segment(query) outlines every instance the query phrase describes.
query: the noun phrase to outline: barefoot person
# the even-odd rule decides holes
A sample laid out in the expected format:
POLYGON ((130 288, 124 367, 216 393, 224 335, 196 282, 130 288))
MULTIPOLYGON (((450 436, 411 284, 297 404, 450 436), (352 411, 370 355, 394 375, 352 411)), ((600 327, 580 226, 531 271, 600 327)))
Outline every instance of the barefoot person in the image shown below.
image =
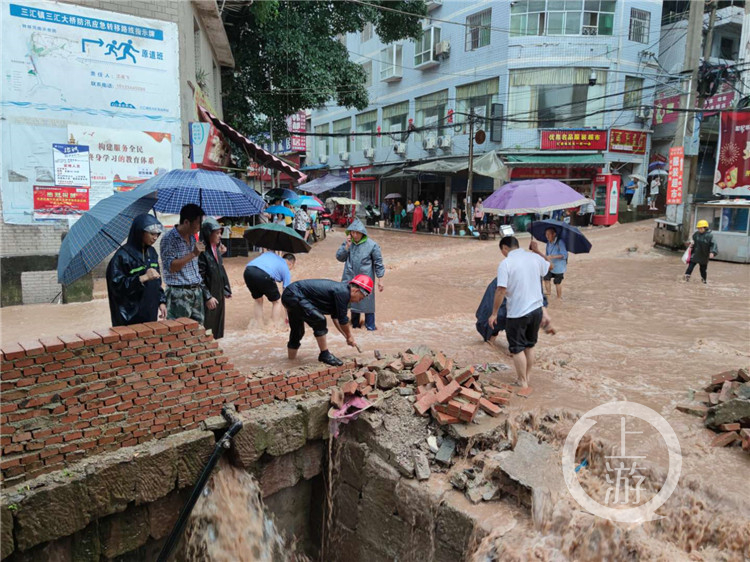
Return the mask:
POLYGON ((554 228, 547 228, 545 231, 545 236, 547 240, 545 255, 540 255, 550 263, 550 268, 547 274, 544 278, 545 293, 551 295, 551 283, 554 282, 557 298, 562 300, 562 288, 561 284, 564 278, 564 274, 567 269, 568 252, 565 244, 563 240, 559 238, 554 228))
MULTIPOLYGON (((493 308, 494 298, 497 287, 497 278, 494 278, 488 285, 481 301, 475 314, 476 320, 475 326, 478 332, 486 343, 494 344, 499 333, 505 330, 506 325, 507 307, 507 297, 503 300, 496 316, 496 325, 491 329, 488 323, 488 316, 491 312, 493 308)), ((543 295, 543 317, 541 327, 549 334, 555 334, 554 328, 553 328, 546 308, 548 304, 546 296, 543 295)))
POLYGON ((344 363, 332 354, 328 349, 326 336, 328 332, 325 315, 329 315, 338 331, 344 336, 348 345, 357 347, 349 325, 348 310, 350 304, 359 302, 371 294, 373 289, 373 280, 365 275, 357 275, 348 283, 322 279, 308 279, 292 283, 284 290, 281 300, 288 314, 290 333, 287 346, 289 359, 295 359, 305 332, 305 324, 309 325, 313 330, 320 352, 317 360, 332 366, 339 366, 344 363))
MULTIPOLYGON (((495 294, 492 311, 487 320, 489 327, 494 329, 497 323, 497 315, 504 298, 507 298, 507 314, 505 331, 520 387, 528 387, 530 373, 533 367, 534 359, 533 349, 537 342, 539 329, 543 319, 543 297, 540 279, 545 276, 549 268, 549 263, 537 254, 519 248, 518 240, 510 235, 501 239, 499 244, 501 252, 505 258, 498 266, 497 287, 495 294)), ((539 251, 536 242, 532 240, 531 245, 532 251, 539 251)))
POLYGON ((282 313, 281 296, 277 283, 282 283, 282 289, 286 289, 291 282, 291 272, 295 267, 296 259, 293 254, 287 253, 280 257, 273 252, 265 252, 258 257, 250 261, 246 266, 244 273, 244 281, 254 300, 253 316, 258 326, 264 326, 263 309, 263 297, 267 298, 272 304, 271 318, 273 326, 280 326, 282 322, 282 313))

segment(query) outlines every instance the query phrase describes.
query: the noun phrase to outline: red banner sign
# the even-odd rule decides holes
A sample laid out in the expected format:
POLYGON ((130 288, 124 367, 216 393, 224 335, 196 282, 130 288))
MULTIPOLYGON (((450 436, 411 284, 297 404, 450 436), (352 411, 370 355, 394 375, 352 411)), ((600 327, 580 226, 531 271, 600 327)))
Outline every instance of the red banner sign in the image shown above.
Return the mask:
POLYGON ((588 129, 584 130, 564 129, 560 130, 541 130, 541 150, 607 150, 607 132, 603 130, 592 130, 588 129))
POLYGON ((89 188, 61 186, 33 186, 34 206, 34 218, 43 219, 62 219, 79 216, 84 212, 89 210, 89 188))
POLYGON ((613 152, 639 154, 646 154, 647 135, 647 131, 637 131, 618 129, 610 129, 609 151, 613 152))
POLYGON ((714 181, 713 193, 722 195, 727 197, 750 196, 750 112, 723 112, 721 116, 719 150, 714 181))
MULTIPOLYGON (((656 98, 654 102, 655 109, 653 120, 653 125, 667 124, 677 121, 679 113, 677 110, 681 107, 680 102, 680 95, 667 96, 661 95, 656 98)), ((735 96, 735 91, 731 85, 725 83, 715 95, 708 98, 704 101, 703 108, 705 111, 704 116, 713 115, 718 111, 727 109, 733 107, 735 96)), ((695 108, 699 107, 696 100, 695 108)))
POLYGON ((670 148, 669 155, 669 164, 666 205, 672 205, 682 204, 683 199, 683 178, 684 156, 684 146, 670 148))

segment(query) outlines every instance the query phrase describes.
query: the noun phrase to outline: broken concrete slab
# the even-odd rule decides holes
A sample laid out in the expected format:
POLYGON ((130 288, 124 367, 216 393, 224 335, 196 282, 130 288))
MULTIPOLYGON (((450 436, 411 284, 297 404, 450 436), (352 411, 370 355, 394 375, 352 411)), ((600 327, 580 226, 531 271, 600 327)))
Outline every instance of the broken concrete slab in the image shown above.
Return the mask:
POLYGON ((442 442, 438 451, 436 455, 436 461, 446 465, 450 465, 453 456, 455 452, 456 446, 456 441, 449 437, 445 437, 442 442))
POLYGON ((548 490, 554 497, 565 489, 565 484, 563 479, 559 452, 547 443, 542 442, 535 436, 525 431, 519 431, 516 444, 514 449, 490 455, 486 461, 485 474, 492 477, 498 484, 501 490, 516 497, 524 506, 531 507, 532 494, 535 489, 548 490))
POLYGON ((708 409, 705 421, 706 426, 717 429, 720 424, 738 422, 745 419, 750 419, 750 400, 747 399, 735 398, 719 404, 708 409))
POLYGON ((388 390, 397 386, 399 382, 395 373, 389 370, 385 370, 383 371, 379 371, 377 377, 377 387, 384 390, 388 390))
POLYGON ((414 467, 415 472, 417 480, 423 481, 429 479, 431 472, 428 459, 426 454, 420 450, 415 450, 413 455, 414 467))

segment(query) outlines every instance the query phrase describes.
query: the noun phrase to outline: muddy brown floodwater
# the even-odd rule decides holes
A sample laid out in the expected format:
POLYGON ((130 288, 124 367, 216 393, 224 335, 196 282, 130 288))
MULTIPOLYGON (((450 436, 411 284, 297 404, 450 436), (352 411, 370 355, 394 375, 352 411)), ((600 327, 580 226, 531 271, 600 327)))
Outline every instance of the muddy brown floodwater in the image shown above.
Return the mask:
MULTIPOLYGON (((712 449, 708 447, 709 434, 698 419, 676 411, 673 406, 687 399, 689 390, 703 387, 709 375, 750 364, 750 266, 720 262, 709 264, 709 285, 702 285, 696 275, 689 285, 681 281, 684 267, 677 255, 652 248, 652 221, 587 230, 593 245, 591 254, 571 256, 562 301, 552 297, 549 310, 558 331, 557 336, 540 335, 537 366, 530 381, 534 391, 529 399, 515 398, 510 409, 541 410, 562 406, 582 412, 605 402, 625 399, 642 403, 663 415, 675 429, 683 451, 683 476, 730 487, 742 502, 750 506, 750 460, 738 449, 712 449)), ((381 246, 386 264, 385 291, 377 295, 377 332, 354 331, 364 354, 371 358, 373 350, 402 351, 410 345, 423 343, 463 362, 510 362, 507 354, 482 342, 474 327, 474 313, 488 283, 493 279, 501 256, 496 241, 479 241, 372 230, 371 235, 381 246)), ((241 276, 248 258, 232 258, 225 261, 235 296, 228 303, 226 334, 220 345, 242 372, 258 367, 283 369, 295 365, 286 359, 286 333, 272 333, 250 325, 253 302, 241 276)), ((103 281, 98 280, 97 299, 89 303, 65 305, 32 305, 2 308, 2 343, 52 335, 73 333, 108 326, 109 317, 103 281)), ((314 246, 310 254, 300 256, 293 278, 340 278, 343 266, 333 257, 345 234, 339 229, 314 246)), ((342 357, 356 356, 334 330, 329 337, 332 352, 342 357)), ((317 349, 309 330, 300 352, 300 362, 316 361, 317 349)), ((510 369, 499 376, 505 383, 513 380, 510 369)))

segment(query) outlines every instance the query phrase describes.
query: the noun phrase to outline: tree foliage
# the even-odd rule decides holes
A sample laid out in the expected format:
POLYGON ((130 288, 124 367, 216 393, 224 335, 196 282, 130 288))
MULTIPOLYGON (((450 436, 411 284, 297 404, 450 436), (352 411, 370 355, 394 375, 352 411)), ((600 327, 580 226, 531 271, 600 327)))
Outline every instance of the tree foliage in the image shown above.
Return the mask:
POLYGON ((255 134, 269 131, 272 125, 276 139, 287 135, 285 117, 303 109, 314 108, 333 102, 345 107, 365 108, 368 104, 368 94, 365 85, 365 73, 360 64, 351 61, 347 49, 336 37, 344 34, 362 31, 367 23, 371 23, 383 43, 409 38, 418 38, 422 32, 420 18, 426 14, 424 0, 367 0, 368 5, 349 1, 309 0, 305 1, 257 0, 252 5, 224 13, 225 24, 236 63, 235 69, 226 71, 222 77, 223 107, 226 120, 246 134, 255 134), (387 8, 416 15, 410 16, 380 8, 387 8))

